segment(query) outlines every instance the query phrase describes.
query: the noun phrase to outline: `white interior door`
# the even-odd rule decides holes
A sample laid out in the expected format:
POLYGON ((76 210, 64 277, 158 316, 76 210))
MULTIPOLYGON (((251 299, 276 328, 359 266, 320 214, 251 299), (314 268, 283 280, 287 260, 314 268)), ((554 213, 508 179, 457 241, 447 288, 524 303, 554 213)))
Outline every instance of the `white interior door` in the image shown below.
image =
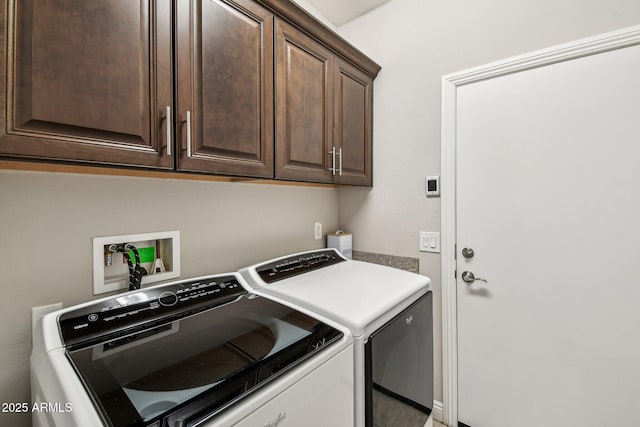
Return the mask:
POLYGON ((458 372, 458 420, 473 427, 594 426, 640 425, 638 410, 640 402, 640 258, 640 46, 632 46, 477 82, 458 88, 456 118, 456 180, 458 372), (460 279, 465 270, 488 281, 469 284, 460 279), (473 248, 473 258, 463 258, 462 248, 473 248))

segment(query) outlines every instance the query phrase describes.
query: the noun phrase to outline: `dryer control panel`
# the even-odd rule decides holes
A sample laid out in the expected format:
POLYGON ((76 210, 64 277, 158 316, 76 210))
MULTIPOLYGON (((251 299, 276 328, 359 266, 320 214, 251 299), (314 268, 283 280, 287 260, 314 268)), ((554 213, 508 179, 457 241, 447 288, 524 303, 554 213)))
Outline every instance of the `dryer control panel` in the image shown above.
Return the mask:
POLYGON ((152 322, 164 322, 168 316, 184 317, 228 302, 248 293, 233 275, 214 276, 144 289, 114 297, 95 304, 62 314, 58 320, 63 340, 67 346, 81 343, 88 345, 107 338, 111 339, 126 333, 130 333, 132 329, 149 327, 152 322))
POLYGON ((258 266, 255 270, 265 283, 271 283, 332 265, 345 261, 335 250, 330 249, 293 256, 258 266))

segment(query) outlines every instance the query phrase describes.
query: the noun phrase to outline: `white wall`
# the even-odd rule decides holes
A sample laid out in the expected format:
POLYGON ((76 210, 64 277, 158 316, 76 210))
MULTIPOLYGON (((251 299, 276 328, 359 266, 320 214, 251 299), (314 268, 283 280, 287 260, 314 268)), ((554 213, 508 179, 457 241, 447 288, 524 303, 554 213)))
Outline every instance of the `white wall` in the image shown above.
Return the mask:
POLYGON ((434 284, 436 357, 435 399, 441 401, 440 316, 440 255, 418 253, 418 231, 438 231, 440 227, 440 199, 427 199, 424 195, 424 177, 440 173, 440 87, 442 75, 562 43, 640 23, 640 0, 514 0, 456 1, 446 0, 392 0, 386 4, 338 29, 341 35, 380 64, 383 68, 374 84, 374 187, 370 189, 339 189, 339 221, 341 227, 354 233, 354 249, 408 256, 420 256, 421 273, 431 276, 434 284))
MULTIPOLYGON (((62 301, 67 306, 92 299, 92 237, 177 229, 181 231, 182 278, 231 271, 259 261, 288 253, 322 247, 324 240, 314 240, 313 223, 320 220, 326 230, 337 229, 337 195, 335 189, 236 183, 227 183, 179 180, 4 171, 0 172, 0 323, 0 402, 29 402, 29 356, 31 349, 31 307, 62 301)), ((0 413, 0 425, 30 426, 30 415, 0 413)))

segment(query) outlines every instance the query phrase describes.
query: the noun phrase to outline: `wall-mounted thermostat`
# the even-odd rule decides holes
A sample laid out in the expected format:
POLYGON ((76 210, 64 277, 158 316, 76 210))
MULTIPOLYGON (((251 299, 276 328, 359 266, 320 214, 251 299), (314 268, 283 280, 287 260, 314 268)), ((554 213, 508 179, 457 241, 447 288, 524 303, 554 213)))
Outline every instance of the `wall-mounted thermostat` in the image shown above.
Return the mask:
POLYGON ((439 176, 428 176, 425 183, 426 187, 426 193, 427 197, 430 197, 439 196, 440 194, 439 176))

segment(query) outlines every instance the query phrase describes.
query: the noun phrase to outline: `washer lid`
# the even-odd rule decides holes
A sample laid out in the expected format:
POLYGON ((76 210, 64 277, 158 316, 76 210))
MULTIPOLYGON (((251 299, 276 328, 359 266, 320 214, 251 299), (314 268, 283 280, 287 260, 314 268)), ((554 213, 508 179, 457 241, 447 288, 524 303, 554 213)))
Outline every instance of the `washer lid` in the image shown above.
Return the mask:
MULTIPOLYGON (((429 291, 430 279, 425 276, 375 264, 357 261, 345 260, 270 283, 264 281, 259 273, 264 265, 270 265, 275 261, 269 261, 240 271, 249 285, 266 293, 277 296, 335 321, 349 328, 354 337, 362 336, 366 327, 404 302, 429 291)), ((288 258, 282 258, 276 261, 283 265, 288 258)), ((298 258, 299 254, 290 258, 298 258)))
MULTIPOLYGON (((342 332, 293 308, 251 293, 238 286, 233 288, 235 298, 220 305, 216 299, 208 300, 210 306, 185 306, 183 310, 147 317, 142 325, 134 315, 123 316, 131 322, 115 332, 110 326, 102 335, 91 334, 86 341, 73 340, 74 344, 67 348, 67 355, 107 425, 120 426, 165 425, 180 425, 212 416, 308 358, 327 349, 343 336, 342 332)), ((74 325, 79 311, 72 311, 64 319, 74 325)), ((84 316, 85 312, 96 313, 96 307, 90 306, 79 312, 84 316)), ((94 322, 111 323, 101 317, 94 322)), ((195 283, 187 282, 189 290, 194 288, 195 283)), ((140 309, 134 304, 126 309, 140 309)), ((198 281, 198 290, 203 285, 198 281)))

